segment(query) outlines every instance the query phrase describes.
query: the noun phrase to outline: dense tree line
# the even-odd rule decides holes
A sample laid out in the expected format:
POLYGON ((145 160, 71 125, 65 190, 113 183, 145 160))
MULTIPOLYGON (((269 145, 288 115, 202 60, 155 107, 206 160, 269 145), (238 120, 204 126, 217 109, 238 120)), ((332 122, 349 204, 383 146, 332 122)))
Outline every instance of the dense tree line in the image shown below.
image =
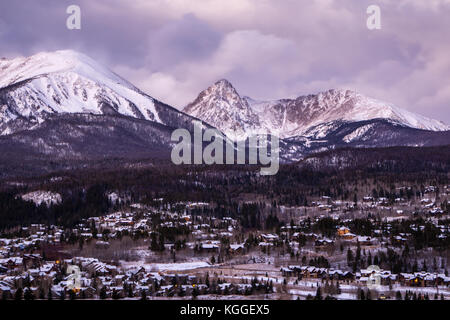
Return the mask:
POLYGON ((48 206, 43 203, 38 206, 30 201, 24 201, 15 191, 8 191, 0 192, 0 230, 12 228, 21 225, 28 225, 34 223, 51 224, 55 224, 63 226, 72 227, 82 219, 94 216, 99 216, 105 214, 108 210, 110 206, 108 199, 105 194, 106 186, 99 184, 95 184, 85 190, 81 189, 75 191, 67 192, 63 195, 61 203, 48 206))
MULTIPOLYGON (((240 219, 245 228, 275 228, 278 223, 267 216, 276 214, 279 206, 308 206, 313 200, 323 196, 350 201, 372 194, 375 198, 386 197, 391 203, 398 197, 407 199, 423 196, 427 185, 450 185, 448 173, 450 166, 450 148, 396 148, 365 150, 338 150, 314 156, 320 165, 312 166, 305 162, 281 166, 276 176, 258 176, 259 166, 175 166, 171 165, 147 166, 142 162, 135 166, 111 168, 103 168, 63 171, 41 177, 21 179, 26 186, 19 190, 11 188, 11 184, 0 184, 1 197, 0 228, 12 227, 20 223, 38 222, 72 224, 81 218, 106 213, 109 207, 105 194, 113 191, 119 193, 125 200, 122 206, 135 201, 156 206, 176 208, 178 203, 189 201, 215 204, 210 208, 193 210, 192 214, 211 215, 219 217, 228 216, 240 219), (46 190, 59 193, 64 197, 61 204, 47 208, 34 206, 17 198, 17 194, 35 190, 46 190), (353 165, 332 166, 327 160, 339 155, 353 165), (413 187, 405 189, 395 187, 399 185, 408 185, 413 187), (255 204, 246 204, 250 200, 255 204)), ((352 227, 364 234, 370 234, 370 225, 361 225, 356 222, 352 227)), ((445 203, 441 206, 448 211, 449 205, 445 203)), ((179 205, 180 211, 185 209, 179 205)))

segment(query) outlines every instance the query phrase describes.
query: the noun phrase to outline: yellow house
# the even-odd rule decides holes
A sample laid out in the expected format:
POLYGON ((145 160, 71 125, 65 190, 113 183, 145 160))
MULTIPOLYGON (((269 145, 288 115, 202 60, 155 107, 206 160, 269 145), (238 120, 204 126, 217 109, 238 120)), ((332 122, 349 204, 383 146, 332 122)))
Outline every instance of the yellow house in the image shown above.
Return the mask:
POLYGON ((343 226, 341 227, 337 230, 337 235, 340 236, 344 236, 346 234, 350 233, 350 230, 346 227, 343 226))

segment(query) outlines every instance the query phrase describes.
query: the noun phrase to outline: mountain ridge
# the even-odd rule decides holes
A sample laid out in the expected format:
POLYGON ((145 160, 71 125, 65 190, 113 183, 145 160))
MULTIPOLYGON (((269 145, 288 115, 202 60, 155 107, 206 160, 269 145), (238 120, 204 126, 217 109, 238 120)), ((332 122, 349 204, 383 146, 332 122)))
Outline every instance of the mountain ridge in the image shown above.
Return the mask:
POLYGON ((225 80, 220 80, 200 93, 196 99, 185 107, 183 111, 204 121, 224 132, 229 136, 242 140, 246 135, 261 132, 274 134, 282 138, 304 135, 312 127, 322 123, 340 120, 349 121, 362 121, 380 118, 392 120, 413 128, 435 131, 448 131, 450 127, 442 122, 419 115, 399 108, 391 104, 370 98, 353 91, 332 89, 314 94, 300 96, 294 99, 282 99, 270 101, 258 101, 247 96, 241 97, 229 81, 225 80), (240 117, 236 117, 237 110, 244 110, 240 117))
POLYGON ((88 57, 73 51, 64 50, 48 53, 40 53, 27 58, 20 58, 0 61, 0 112, 0 135, 9 134, 28 127, 32 127, 44 121, 49 114, 62 113, 81 113, 104 114, 103 106, 108 105, 108 113, 114 112, 124 115, 165 124, 160 118, 155 108, 156 99, 144 93, 130 83, 88 57), (20 125, 16 129, 17 121, 20 125))
POLYGON ((203 120, 205 126, 218 129, 230 138, 237 140, 249 134, 272 132, 280 137, 280 162, 295 162, 310 154, 347 147, 359 148, 397 146, 432 146, 449 144, 450 132, 446 124, 404 111, 399 112, 395 106, 369 98, 349 90, 329 90, 319 94, 269 101, 258 101, 246 96, 241 96, 228 80, 221 79, 199 94, 197 98, 182 111, 155 99, 87 56, 71 51, 43 52, 27 58, 4 59, 0 61, 0 159, 6 169, 13 163, 26 159, 30 165, 41 165, 47 161, 93 161, 111 159, 161 158, 170 162, 171 134, 175 129, 183 128, 193 133, 194 120, 203 120))

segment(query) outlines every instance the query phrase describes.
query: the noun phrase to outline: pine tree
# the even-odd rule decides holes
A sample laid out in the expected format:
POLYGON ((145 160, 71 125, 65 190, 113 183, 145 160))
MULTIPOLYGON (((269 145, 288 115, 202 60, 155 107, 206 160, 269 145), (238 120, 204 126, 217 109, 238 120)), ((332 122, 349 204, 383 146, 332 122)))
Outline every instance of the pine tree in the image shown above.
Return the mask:
POLYGON ((107 292, 106 291, 106 287, 104 286, 100 289, 99 298, 103 300, 106 299, 107 292))
POLYGON ((358 288, 359 293, 358 295, 360 300, 365 300, 365 294, 363 290, 359 288, 359 290, 358 288))
POLYGON ((324 299, 322 297, 321 287, 319 286, 318 286, 316 291, 315 300, 320 300, 324 299))
POLYGON ((351 266, 353 262, 354 259, 352 250, 349 248, 347 252, 347 262, 349 266, 351 266))
POLYGON ((116 300, 120 298, 120 297, 117 290, 114 288, 112 292, 112 299, 116 300))
POLYGON ((23 292, 22 288, 18 288, 15 293, 14 298, 16 300, 22 300, 23 298, 23 292))
POLYGON ((141 290, 141 300, 147 300, 147 297, 146 290, 141 290))
POLYGON ((39 289, 39 299, 44 300, 45 298, 45 292, 43 288, 41 286, 39 289))
POLYGON ((192 291, 192 299, 195 300, 199 294, 199 292, 197 288, 195 286, 192 291))

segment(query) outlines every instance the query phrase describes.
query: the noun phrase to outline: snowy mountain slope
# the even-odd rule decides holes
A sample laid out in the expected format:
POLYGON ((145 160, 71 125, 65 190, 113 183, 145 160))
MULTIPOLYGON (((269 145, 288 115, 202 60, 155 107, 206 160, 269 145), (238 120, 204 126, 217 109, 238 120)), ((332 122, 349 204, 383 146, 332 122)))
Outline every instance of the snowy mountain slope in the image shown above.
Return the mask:
POLYGON ((164 125, 153 122, 120 115, 111 115, 75 114, 67 113, 48 116, 47 120, 37 126, 32 130, 25 130, 9 135, 0 136, 0 159, 4 160, 9 159, 13 161, 19 159, 25 160, 48 159, 56 160, 69 159, 78 160, 151 157, 170 159, 170 151, 174 144, 170 140, 172 129, 164 125))
POLYGON ((322 132, 315 130, 314 135, 324 135, 327 131, 332 130, 334 121, 345 121, 350 122, 377 119, 387 119, 412 128, 435 131, 443 131, 450 130, 449 126, 439 121, 406 111, 387 103, 366 97, 358 93, 348 90, 331 90, 314 95, 302 96, 295 99, 286 99, 270 101, 257 101, 247 97, 241 98, 231 84, 227 80, 222 80, 199 94, 198 98, 184 109, 185 112, 199 118, 225 132, 228 136, 240 139, 256 132, 269 132, 277 135, 282 138, 305 135, 314 127, 321 126, 322 132))
POLYGON ((65 113, 52 115, 48 119, 31 130, 24 130, 13 134, 0 136, 0 179, 7 177, 24 177, 59 171, 71 170, 79 168, 115 168, 130 164, 154 165, 152 163, 170 164, 170 155, 173 144, 170 139, 172 131, 170 127, 154 122, 121 115, 102 115, 65 113))
POLYGON ((0 134, 8 134, 23 128, 24 124, 27 129, 45 120, 49 114, 60 113, 82 113, 103 114, 117 113, 132 117, 163 123, 155 107, 155 99, 145 94, 125 80, 115 74, 85 55, 72 51, 67 50, 61 51, 40 53, 27 58, 18 58, 10 60, 0 60, 0 134))
POLYGON ((305 136, 298 136, 287 138, 280 140, 280 156, 283 162, 287 162, 298 161, 308 155, 325 151, 351 147, 352 148, 372 148, 402 146, 416 147, 439 146, 450 145, 450 131, 439 131, 423 130, 409 127, 392 120, 380 119, 357 121, 350 122, 348 121, 335 121, 318 125, 310 129, 305 136))
POLYGON ((169 138, 174 129, 185 128, 192 132, 194 117, 202 120, 225 133, 232 139, 242 139, 252 133, 271 132, 281 137, 280 154, 283 161, 296 161, 311 153, 345 147, 419 146, 440 145, 450 144, 450 134, 449 127, 438 121, 425 118, 350 91, 340 90, 331 90, 319 94, 272 101, 257 101, 247 97, 241 97, 228 81, 222 79, 201 93, 196 100, 185 108, 184 113, 145 94, 128 82, 86 56, 72 51, 58 51, 49 53, 41 53, 28 58, 7 59, 0 60, 0 169, 5 170, 17 170, 24 174, 30 168, 52 170, 68 161, 72 164, 84 162, 150 158, 169 160, 172 143, 169 138), (25 160, 30 167, 21 166, 25 160))

